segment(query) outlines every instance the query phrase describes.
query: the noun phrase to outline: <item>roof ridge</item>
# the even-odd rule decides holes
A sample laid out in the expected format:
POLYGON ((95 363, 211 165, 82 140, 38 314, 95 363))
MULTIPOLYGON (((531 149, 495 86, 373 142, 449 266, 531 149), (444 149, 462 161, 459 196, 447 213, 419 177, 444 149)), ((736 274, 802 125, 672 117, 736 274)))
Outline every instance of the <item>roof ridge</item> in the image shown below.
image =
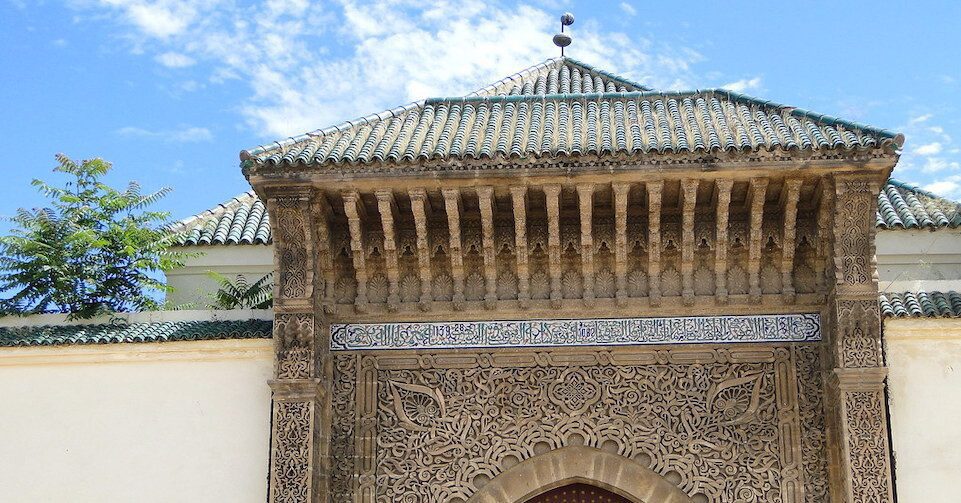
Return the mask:
POLYGON ((654 89, 622 76, 611 72, 600 69, 594 66, 569 57, 562 57, 565 61, 573 65, 581 67, 581 69, 589 71, 608 78, 622 82, 643 91, 654 91, 654 89))
POLYGON ((534 65, 529 66, 510 75, 463 96, 468 97, 480 96, 483 92, 497 89, 499 87, 510 82, 514 82, 518 79, 522 79, 526 76, 534 74, 538 72, 542 69, 548 68, 564 61, 567 58, 561 57, 554 57, 543 61, 534 65))

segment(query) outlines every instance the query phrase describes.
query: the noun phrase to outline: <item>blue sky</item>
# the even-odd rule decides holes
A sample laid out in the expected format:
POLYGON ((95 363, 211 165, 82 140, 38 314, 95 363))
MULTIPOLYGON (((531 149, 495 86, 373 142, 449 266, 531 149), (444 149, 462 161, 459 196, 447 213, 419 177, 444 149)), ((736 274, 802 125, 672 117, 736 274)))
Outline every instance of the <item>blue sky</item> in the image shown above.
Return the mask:
POLYGON ((2 110, 0 216, 43 201, 28 183, 33 178, 53 179, 54 154, 61 151, 75 158, 102 157, 116 164, 110 182, 140 181, 146 188, 173 187, 175 192, 159 205, 181 219, 249 189, 238 168, 239 150, 430 96, 464 94, 558 53, 551 41, 560 12, 574 12, 572 57, 661 89, 725 87, 758 97, 905 133, 908 141, 894 176, 961 200, 961 29, 961 2, 769 2, 535 1, 522 3, 471 0, 460 2, 329 0, 275 0, 253 3, 213 0, 69 0, 65 3, 0 0, 0 106, 2 110))

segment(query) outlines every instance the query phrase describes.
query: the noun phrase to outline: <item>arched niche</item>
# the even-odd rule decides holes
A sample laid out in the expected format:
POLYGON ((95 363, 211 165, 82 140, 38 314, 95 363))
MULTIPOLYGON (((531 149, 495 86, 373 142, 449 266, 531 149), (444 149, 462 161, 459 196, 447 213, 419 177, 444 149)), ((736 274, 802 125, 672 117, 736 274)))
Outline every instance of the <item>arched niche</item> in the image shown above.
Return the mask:
POLYGON ((636 503, 693 503, 692 499, 674 485, 648 468, 632 460, 594 448, 582 446, 571 446, 558 449, 527 459, 495 477, 482 487, 469 499, 467 503, 524 503, 540 494, 568 484, 581 483, 602 488, 636 503))

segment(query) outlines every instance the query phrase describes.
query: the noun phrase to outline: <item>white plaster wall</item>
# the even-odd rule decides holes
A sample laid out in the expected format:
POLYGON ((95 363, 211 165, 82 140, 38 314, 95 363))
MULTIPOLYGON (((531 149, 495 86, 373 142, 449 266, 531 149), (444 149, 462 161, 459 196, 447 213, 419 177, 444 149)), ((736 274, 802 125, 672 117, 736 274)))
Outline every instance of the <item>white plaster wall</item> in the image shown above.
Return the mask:
POLYGON ((197 246, 186 249, 191 253, 198 253, 198 256, 188 258, 185 262, 185 266, 166 272, 167 282, 174 290, 167 295, 168 302, 175 306, 189 304, 194 309, 205 309, 211 303, 219 285, 217 281, 210 277, 209 271, 217 272, 233 280, 238 274, 244 275, 249 282, 255 281, 274 270, 272 245, 228 245, 226 246, 197 246))
POLYGON ((271 374, 271 340, 237 340, 148 344, 121 344, 51 348, 0 348, 0 502, 266 502, 269 442, 270 393, 266 382, 271 374))
POLYGON ((885 321, 884 332, 889 370, 889 404, 896 472, 896 484, 900 503, 954 503, 959 501, 958 479, 961 474, 961 320, 891 319, 885 321))
POLYGON ((882 230, 877 233, 876 242, 876 249, 880 290, 889 292, 961 290, 961 230, 941 229, 935 231, 925 230, 882 230))

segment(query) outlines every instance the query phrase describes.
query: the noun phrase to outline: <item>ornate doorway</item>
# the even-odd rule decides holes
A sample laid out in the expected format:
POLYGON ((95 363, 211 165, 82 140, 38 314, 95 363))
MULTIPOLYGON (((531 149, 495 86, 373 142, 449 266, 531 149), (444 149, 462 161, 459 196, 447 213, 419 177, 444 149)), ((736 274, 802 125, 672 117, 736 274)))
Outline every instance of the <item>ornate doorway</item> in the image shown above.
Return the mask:
POLYGON ((575 483, 557 488, 532 498, 526 503, 631 503, 629 500, 619 495, 598 487, 586 484, 575 483))

